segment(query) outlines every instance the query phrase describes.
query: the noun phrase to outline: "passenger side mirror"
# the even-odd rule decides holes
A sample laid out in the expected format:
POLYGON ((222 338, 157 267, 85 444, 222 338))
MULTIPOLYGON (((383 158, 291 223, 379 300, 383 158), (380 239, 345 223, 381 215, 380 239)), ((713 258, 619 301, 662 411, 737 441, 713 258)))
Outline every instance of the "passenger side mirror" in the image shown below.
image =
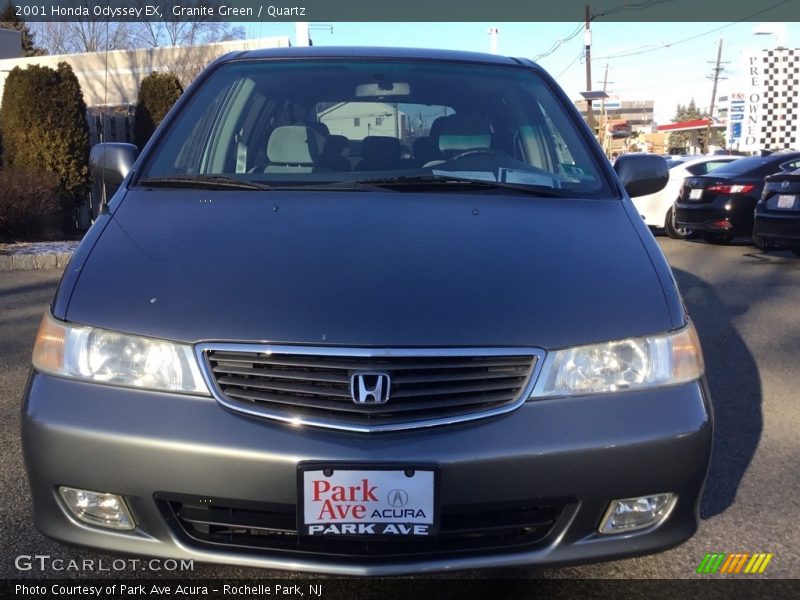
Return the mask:
POLYGON ((614 164, 614 169, 622 183, 629 196, 636 197, 651 194, 662 190, 667 184, 669 177, 667 163, 663 157, 645 154, 626 154, 619 157, 614 164))
POLYGON ((89 163, 91 174, 97 185, 101 186, 101 192, 103 199, 103 204, 113 194, 130 171, 139 153, 137 146, 126 143, 109 142, 97 144, 91 148, 89 163))

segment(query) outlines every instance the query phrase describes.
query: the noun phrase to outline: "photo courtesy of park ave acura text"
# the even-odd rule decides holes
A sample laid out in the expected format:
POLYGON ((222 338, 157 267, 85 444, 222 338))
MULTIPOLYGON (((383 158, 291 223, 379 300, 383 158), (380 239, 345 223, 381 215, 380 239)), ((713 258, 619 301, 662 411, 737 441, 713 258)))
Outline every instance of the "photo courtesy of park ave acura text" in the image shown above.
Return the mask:
POLYGON ((785 598, 800 594, 800 436, 800 4, 795 0, 599 0, 402 3, 309 0, 301 6, 230 0, 0 1, 0 402, 3 434, 0 574, 9 597, 291 597, 295 598, 448 597, 734 597, 785 598))

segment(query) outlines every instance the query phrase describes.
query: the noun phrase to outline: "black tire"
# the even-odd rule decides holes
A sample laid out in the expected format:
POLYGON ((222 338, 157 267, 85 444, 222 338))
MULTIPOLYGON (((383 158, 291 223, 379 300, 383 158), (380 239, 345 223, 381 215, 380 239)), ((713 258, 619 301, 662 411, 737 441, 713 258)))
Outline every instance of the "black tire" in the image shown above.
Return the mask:
POLYGON ((678 227, 675 222, 673 208, 671 207, 668 211, 665 220, 665 232, 667 236, 673 239, 688 239, 694 235, 694 230, 691 229, 678 227))
POLYGON ((714 233, 704 232, 703 235, 704 240, 710 243, 717 245, 725 245, 735 238, 733 235, 728 233, 714 233))
POLYGON ((799 259, 800 257, 800 247, 795 246, 795 247, 790 248, 791 252, 796 255, 799 259))

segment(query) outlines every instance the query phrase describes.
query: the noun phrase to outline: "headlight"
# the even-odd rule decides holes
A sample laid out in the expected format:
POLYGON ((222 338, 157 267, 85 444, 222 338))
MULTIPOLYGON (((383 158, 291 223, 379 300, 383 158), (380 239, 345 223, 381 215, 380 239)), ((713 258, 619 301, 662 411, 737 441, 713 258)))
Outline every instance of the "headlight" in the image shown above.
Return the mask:
POLYGON ((42 321, 33 350, 33 366, 39 371, 53 375, 114 385, 193 394, 209 395, 191 346, 115 332, 86 326, 74 325, 55 320, 47 313, 42 321))
POLYGON ((565 349, 550 353, 546 359, 540 376, 531 397, 574 395, 604 393, 683 383, 699 379, 703 375, 704 368, 701 347, 694 327, 691 323, 679 331, 668 334, 629 339, 565 349))

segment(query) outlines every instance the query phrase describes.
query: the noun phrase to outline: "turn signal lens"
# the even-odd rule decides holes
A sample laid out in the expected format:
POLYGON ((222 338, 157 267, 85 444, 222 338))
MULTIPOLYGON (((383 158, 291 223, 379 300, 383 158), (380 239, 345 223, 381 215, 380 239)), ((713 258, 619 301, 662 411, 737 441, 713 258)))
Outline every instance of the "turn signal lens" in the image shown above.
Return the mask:
POLYGON ((65 328, 45 314, 41 322, 34 345, 32 361, 35 366, 40 369, 46 371, 59 371, 63 368, 65 338, 66 340, 65 328))

